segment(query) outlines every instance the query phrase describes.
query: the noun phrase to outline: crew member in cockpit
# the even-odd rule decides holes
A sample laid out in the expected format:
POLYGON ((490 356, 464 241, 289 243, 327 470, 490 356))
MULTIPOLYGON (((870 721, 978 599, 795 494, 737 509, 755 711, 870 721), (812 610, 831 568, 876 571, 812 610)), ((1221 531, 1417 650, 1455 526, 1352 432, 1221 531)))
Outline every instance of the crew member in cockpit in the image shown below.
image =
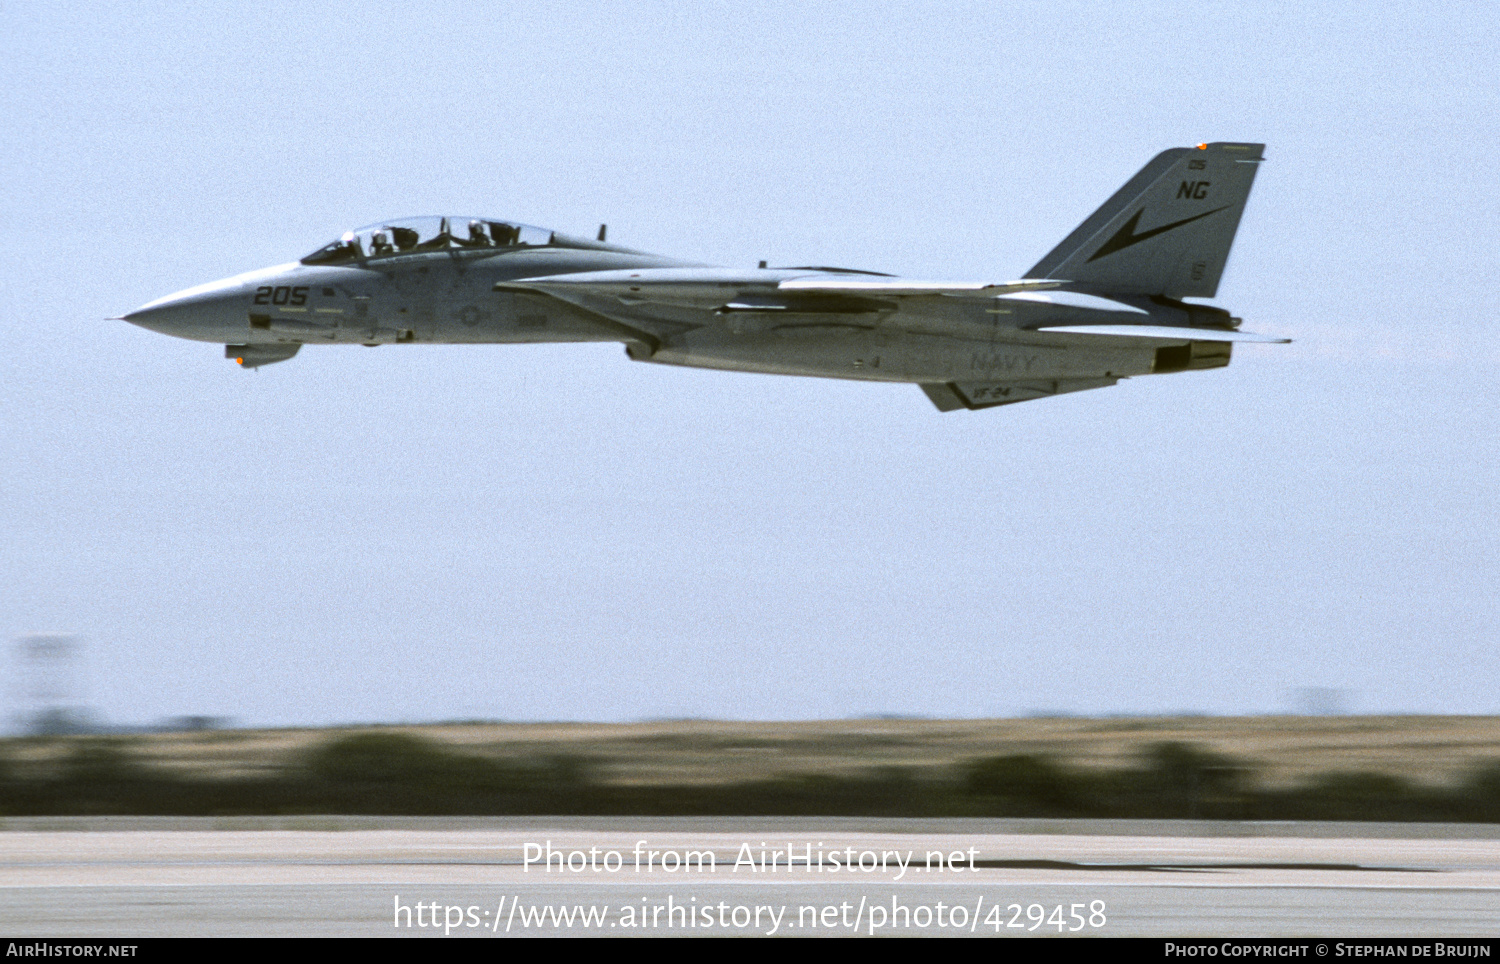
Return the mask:
POLYGON ((377 256, 394 254, 394 249, 384 231, 376 231, 371 238, 371 246, 373 254, 377 256))
POLYGON ((485 230, 484 223, 478 220, 471 220, 468 225, 469 237, 465 245, 472 247, 486 247, 491 246, 492 242, 485 230))
POLYGON ((519 228, 500 222, 489 222, 490 233, 496 246, 509 246, 517 244, 519 240, 519 228))

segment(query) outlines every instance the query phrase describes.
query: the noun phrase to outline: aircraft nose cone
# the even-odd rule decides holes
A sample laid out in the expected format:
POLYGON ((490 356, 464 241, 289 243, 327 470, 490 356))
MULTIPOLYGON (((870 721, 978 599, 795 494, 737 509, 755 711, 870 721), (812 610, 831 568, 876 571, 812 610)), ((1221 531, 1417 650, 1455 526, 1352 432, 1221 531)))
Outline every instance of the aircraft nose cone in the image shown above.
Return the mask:
POLYGON ((234 340, 242 335, 248 326, 247 303, 242 284, 218 282, 192 288, 154 300, 122 316, 122 320, 159 333, 205 341, 234 340))
POLYGON ((163 303, 167 299, 159 299, 123 315, 120 319, 150 330, 167 334, 178 334, 182 319, 178 318, 179 312, 169 303, 163 303))

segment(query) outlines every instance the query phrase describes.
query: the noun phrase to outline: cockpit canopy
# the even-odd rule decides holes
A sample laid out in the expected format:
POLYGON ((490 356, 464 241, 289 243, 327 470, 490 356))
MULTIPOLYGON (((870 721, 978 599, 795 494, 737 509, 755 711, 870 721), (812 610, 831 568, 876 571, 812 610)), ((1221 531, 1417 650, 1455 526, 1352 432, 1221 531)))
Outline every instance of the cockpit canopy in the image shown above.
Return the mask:
POLYGON ((564 243, 561 236, 548 229, 479 217, 431 216, 388 221, 347 232, 339 238, 302 259, 302 263, 316 265, 354 263, 383 258, 431 252, 490 250, 526 246, 542 246, 564 243))

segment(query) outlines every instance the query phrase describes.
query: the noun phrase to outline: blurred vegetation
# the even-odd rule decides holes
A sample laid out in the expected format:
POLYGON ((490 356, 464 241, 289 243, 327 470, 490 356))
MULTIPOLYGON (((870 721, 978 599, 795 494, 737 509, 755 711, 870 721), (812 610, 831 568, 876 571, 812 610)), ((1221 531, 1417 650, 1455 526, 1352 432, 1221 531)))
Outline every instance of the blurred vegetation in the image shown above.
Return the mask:
POLYGON ((886 767, 859 775, 794 775, 719 785, 611 782, 587 758, 550 756, 500 761, 409 733, 370 731, 335 736, 306 751, 288 754, 257 776, 186 775, 143 762, 130 741, 117 738, 64 738, 47 765, 22 765, 16 749, 25 741, 0 741, 0 815, 228 815, 283 814, 480 815, 805 815, 1162 818, 1257 820, 1350 820, 1500 822, 1500 762, 1485 763, 1442 787, 1421 785, 1384 773, 1325 773, 1292 787, 1262 787, 1253 764, 1179 741, 1145 746, 1132 767, 1079 769, 1047 755, 1019 754, 974 759, 956 767, 886 767))

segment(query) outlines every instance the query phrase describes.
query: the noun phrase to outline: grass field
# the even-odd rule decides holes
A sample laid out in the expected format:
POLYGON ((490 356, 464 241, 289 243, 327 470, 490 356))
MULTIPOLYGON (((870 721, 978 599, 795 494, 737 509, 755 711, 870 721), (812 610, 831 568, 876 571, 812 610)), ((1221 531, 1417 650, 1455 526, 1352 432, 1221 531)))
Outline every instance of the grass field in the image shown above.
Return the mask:
MULTIPOLYGON (((1050 757, 1069 767, 1090 771, 1129 767, 1152 745, 1175 741, 1235 759, 1265 788, 1287 787, 1330 772, 1378 773, 1433 787, 1450 786, 1478 766, 1500 763, 1500 717, 1386 716, 1295 716, 1204 717, 1031 718, 987 720, 875 719, 768 723, 684 720, 619 724, 465 722, 415 726, 344 727, 331 729, 228 730, 132 735, 110 739, 140 762, 185 776, 214 778, 270 776, 329 739, 364 732, 413 734, 471 755, 515 764, 559 757, 586 761, 596 782, 619 785, 718 785, 797 776, 851 777, 896 768, 940 775, 977 759, 1022 754, 1050 757)), ((85 736, 0 740, 0 755, 18 776, 40 775, 67 757, 85 736)))

